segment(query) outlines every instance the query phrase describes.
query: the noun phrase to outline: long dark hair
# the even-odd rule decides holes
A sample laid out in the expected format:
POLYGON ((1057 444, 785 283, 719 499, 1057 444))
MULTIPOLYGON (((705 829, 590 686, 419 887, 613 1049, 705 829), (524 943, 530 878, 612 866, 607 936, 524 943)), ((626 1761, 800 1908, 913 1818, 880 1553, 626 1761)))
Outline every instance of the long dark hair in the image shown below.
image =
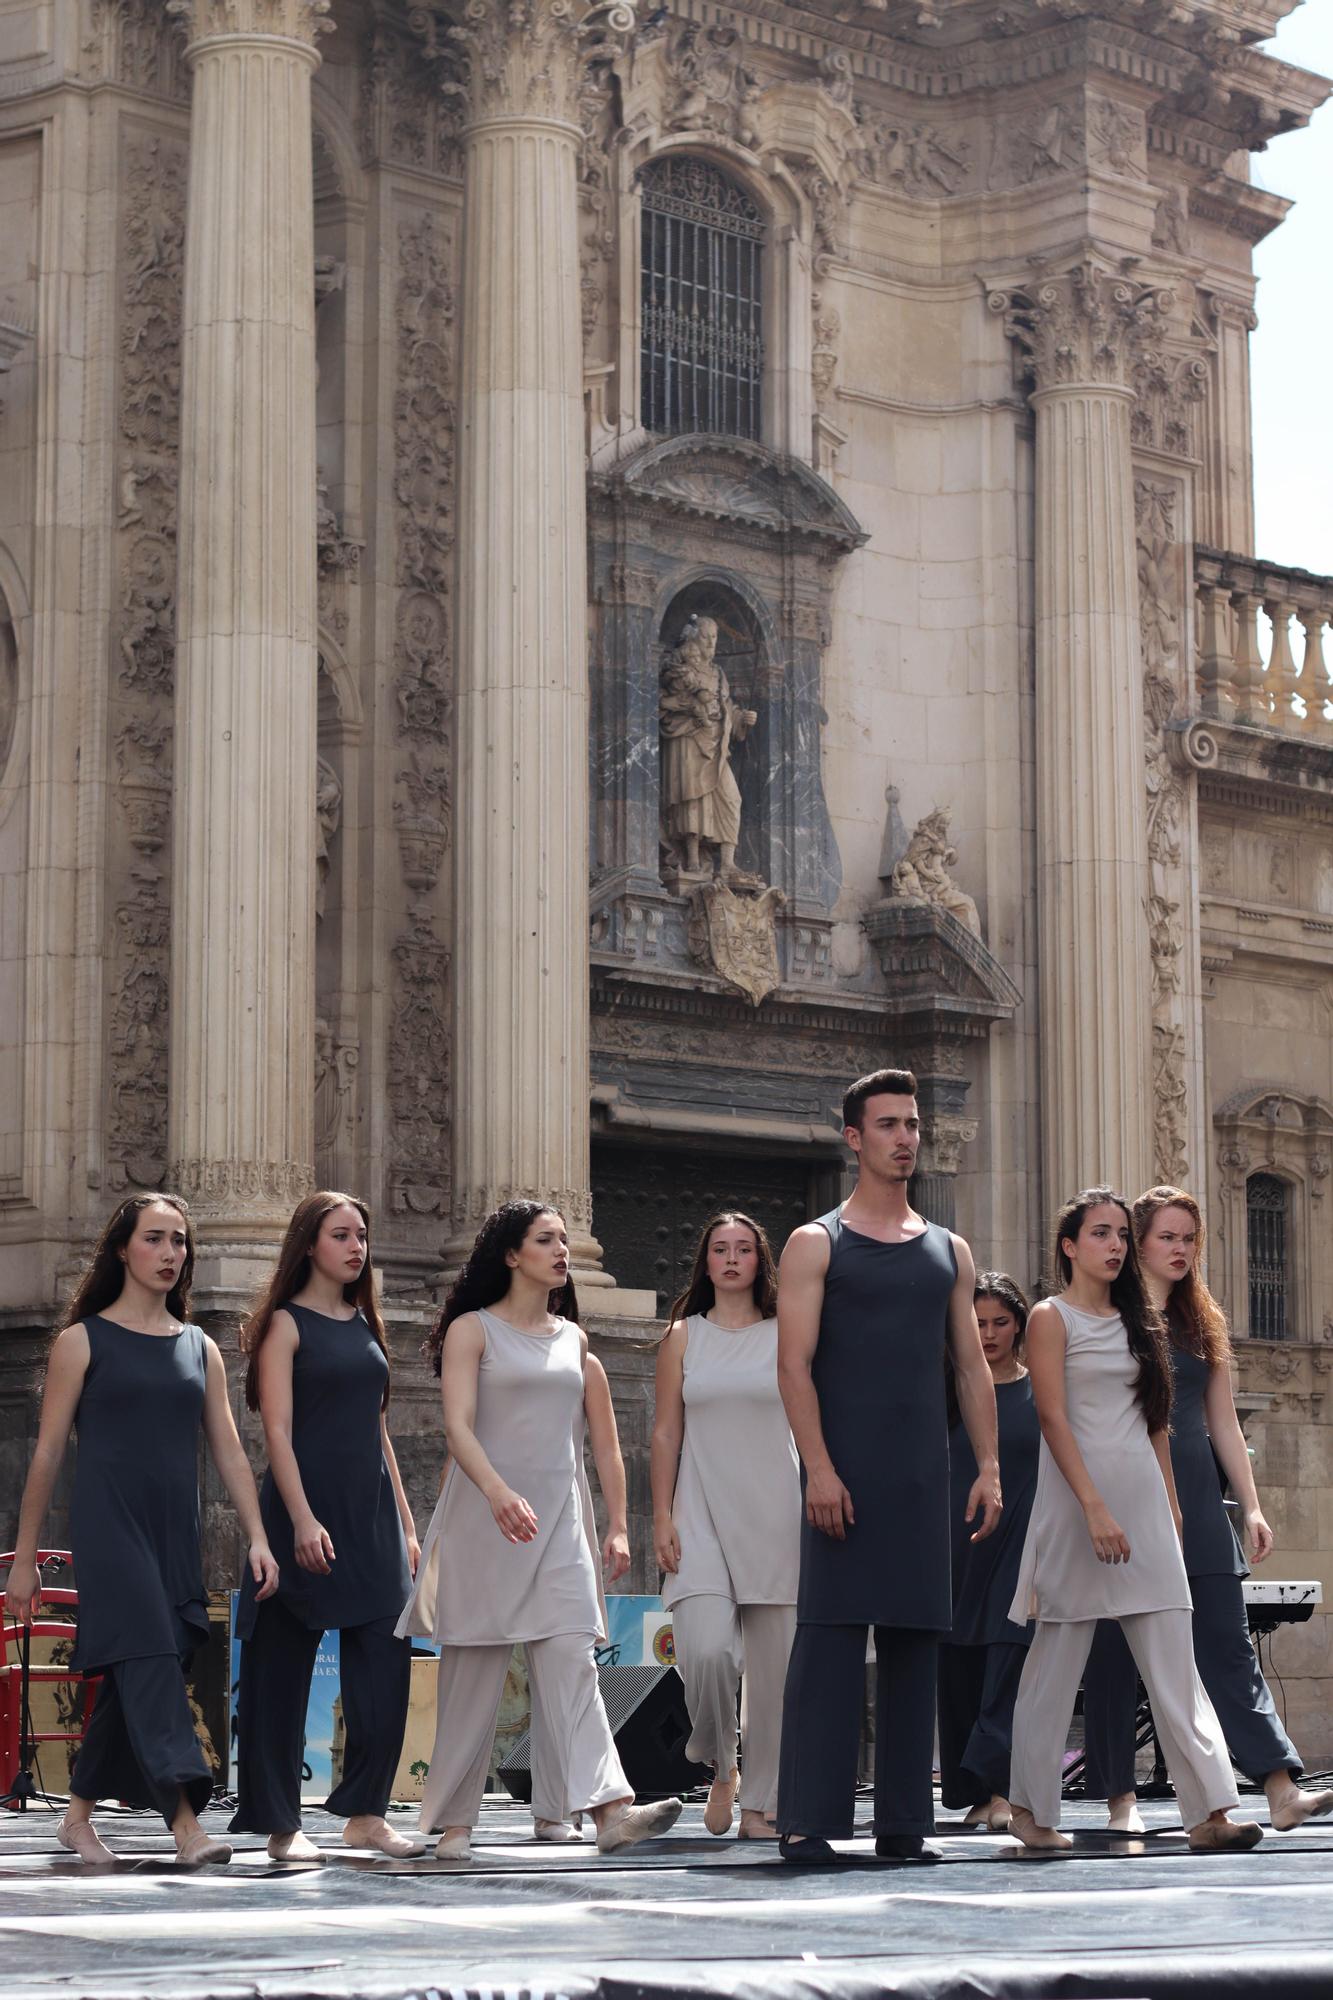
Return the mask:
POLYGON ((60 1331, 115 1303, 125 1285, 126 1265, 119 1253, 133 1236, 141 1212, 156 1202, 173 1208, 182 1217, 186 1238, 186 1254, 180 1275, 166 1302, 169 1312, 182 1323, 189 1321, 195 1254, 193 1227, 186 1202, 179 1196, 164 1192, 148 1192, 127 1197, 121 1202, 104 1227, 88 1263, 78 1280, 60 1322, 60 1331))
MULTIPOLYGON (((259 1375, 259 1352, 269 1332, 275 1312, 285 1306, 310 1278, 312 1251, 326 1216, 339 1206, 349 1206, 358 1212, 367 1230, 367 1255, 358 1279, 343 1286, 344 1301, 359 1307, 385 1357, 389 1359, 385 1328, 377 1298, 370 1244, 370 1217, 367 1205, 355 1195, 335 1190, 319 1190, 304 1197, 295 1208, 281 1246, 277 1266, 258 1303, 243 1326, 240 1341, 242 1353, 248 1356, 244 1396, 249 1410, 260 1410, 259 1375)), ((388 1408, 390 1386, 386 1382, 381 1408, 388 1408)))
MULTIPOLYGON (((507 1252, 519 1250, 534 1222, 542 1215, 559 1213, 547 1203, 518 1196, 503 1203, 487 1217, 478 1232, 467 1261, 447 1295, 438 1320, 421 1348, 437 1376, 441 1373, 443 1343, 450 1324, 464 1314, 498 1304, 509 1290, 513 1272, 505 1260, 507 1252)), ((554 1315, 577 1323, 579 1315, 573 1276, 549 1293, 548 1310, 554 1315)))
POLYGON ((730 1224, 748 1229, 754 1237, 757 1255, 754 1301, 762 1320, 775 1316, 777 1303, 777 1269, 770 1242, 762 1225, 737 1209, 725 1209, 714 1214, 704 1226, 698 1241, 690 1277, 686 1286, 671 1306, 667 1323, 682 1323, 692 1315, 709 1313, 716 1302, 715 1287, 706 1267, 712 1234, 719 1227, 730 1224))
POLYGON ((1108 1204, 1120 1207, 1130 1227, 1125 1259, 1110 1289, 1110 1300, 1119 1313, 1126 1330, 1130 1351, 1138 1363, 1136 1398, 1150 1434, 1166 1429, 1169 1424, 1173 1380, 1165 1327, 1144 1286, 1129 1203, 1124 1196, 1105 1186, 1085 1189, 1063 1205, 1056 1219, 1052 1263, 1058 1281, 1051 1290, 1061 1290, 1072 1281, 1072 1263, 1062 1247, 1065 1239, 1076 1240, 1088 1212, 1095 1207, 1108 1204))
MULTIPOLYGON (((1029 1301, 1017 1283, 1009 1274, 998 1271, 984 1271, 976 1274, 974 1289, 974 1305, 985 1297, 997 1300, 1014 1318, 1018 1328, 1011 1353, 1016 1360, 1021 1360, 1026 1343, 1026 1330, 1030 1309, 1029 1301)), ((949 1429, 953 1429, 961 1419, 961 1408, 958 1400, 956 1378, 951 1355, 946 1347, 946 1397, 949 1429)))
POLYGON ((1187 1274, 1173 1285, 1166 1307, 1167 1332, 1172 1343, 1215 1367, 1228 1364, 1232 1351, 1224 1312, 1200 1274, 1206 1232, 1200 1206, 1192 1195, 1176 1187, 1158 1185, 1136 1198, 1131 1211, 1136 1244, 1141 1244, 1158 1212, 1169 1207, 1180 1208, 1190 1216, 1197 1230, 1193 1262, 1187 1274))

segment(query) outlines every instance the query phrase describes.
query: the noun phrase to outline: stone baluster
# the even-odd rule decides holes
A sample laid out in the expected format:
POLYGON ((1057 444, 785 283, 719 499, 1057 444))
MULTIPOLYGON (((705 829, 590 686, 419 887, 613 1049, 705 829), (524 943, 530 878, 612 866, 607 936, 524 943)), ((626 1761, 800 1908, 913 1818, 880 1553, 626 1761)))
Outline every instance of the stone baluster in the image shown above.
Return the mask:
POLYGON ((1196 580, 1199 609, 1198 673, 1200 702, 1204 713, 1213 717, 1230 719, 1234 712, 1234 702, 1231 691, 1232 655, 1229 639, 1229 592, 1221 581, 1221 564, 1213 559, 1199 558, 1196 567, 1196 580))
POLYGON ((186 244, 179 490, 179 575, 169 1107, 171 1183, 191 1200, 201 1244, 196 1285, 219 1304, 247 1294, 312 1176, 316 698, 315 346, 311 83, 330 0, 168 0, 187 25, 193 86, 186 244))
POLYGON ((485 1213, 509 1195, 525 1193, 557 1206, 568 1223, 579 1286, 611 1286, 591 1232, 588 1018, 588 698, 585 477, 577 184, 583 51, 598 32, 612 36, 632 26, 633 8, 569 0, 472 0, 454 34, 466 85, 458 484, 457 770, 457 920, 453 1234, 445 1252, 450 1266, 461 1262, 485 1213))
POLYGON ((1325 713, 1325 704, 1333 694, 1323 650, 1323 630, 1329 616, 1325 609, 1317 606, 1298 613, 1306 636, 1298 688, 1305 704, 1305 716, 1298 724, 1303 734, 1330 736, 1330 725, 1325 713))
POLYGON ((1270 686, 1265 684, 1263 658, 1259 647, 1257 617, 1263 600, 1260 591, 1242 588, 1232 591, 1232 601, 1235 635, 1232 678, 1234 720, 1240 723, 1266 723, 1273 720, 1270 686))
POLYGON ((1044 1200, 1047 1208, 1086 1184, 1107 1180, 1134 1192, 1151 1173, 1151 968, 1144 900, 1148 876, 1143 770, 1144 734, 1130 418, 1130 372, 1139 340, 1170 301, 1090 260, 1019 290, 992 294, 989 304, 1027 353, 1035 415, 1036 795, 1044 1200))
POLYGON ((1272 705, 1271 721, 1275 726, 1287 730, 1298 728, 1299 722, 1293 700, 1300 686, 1290 640, 1290 621, 1294 608, 1293 603, 1270 591, 1263 598, 1262 605, 1272 624, 1273 638, 1267 673, 1272 705))

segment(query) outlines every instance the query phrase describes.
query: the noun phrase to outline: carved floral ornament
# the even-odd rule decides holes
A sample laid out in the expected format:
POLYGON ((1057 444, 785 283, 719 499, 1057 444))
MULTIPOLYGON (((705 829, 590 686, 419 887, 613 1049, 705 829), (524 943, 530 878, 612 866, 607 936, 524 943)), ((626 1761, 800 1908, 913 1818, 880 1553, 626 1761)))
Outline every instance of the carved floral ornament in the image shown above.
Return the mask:
POLYGON ((183 22, 191 44, 215 38, 265 36, 304 43, 314 49, 321 35, 333 32, 335 24, 330 17, 332 0, 167 0, 166 12, 183 22))
POLYGON ((581 126, 585 111, 586 72, 590 64, 615 58, 634 29, 636 0, 466 0, 458 18, 451 20, 437 4, 411 5, 406 10, 407 25, 423 44, 427 60, 442 67, 440 89, 447 98, 458 100, 471 124, 515 117, 545 118, 581 126))
POLYGON ((1135 363, 1153 338, 1159 336, 1175 299, 1168 289, 1143 283, 1127 271, 1112 271, 1089 256, 1064 272, 1039 272, 1029 285, 989 291, 988 310, 1002 319, 1005 333, 1018 344, 1037 393, 1058 387, 1099 386, 1130 388, 1135 363))

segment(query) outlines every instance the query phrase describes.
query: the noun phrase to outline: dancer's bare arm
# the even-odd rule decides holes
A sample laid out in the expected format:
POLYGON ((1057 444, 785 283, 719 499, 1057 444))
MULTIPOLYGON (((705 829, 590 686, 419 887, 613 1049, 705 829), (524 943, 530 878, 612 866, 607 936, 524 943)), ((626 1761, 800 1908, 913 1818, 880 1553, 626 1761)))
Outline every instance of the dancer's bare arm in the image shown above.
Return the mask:
POLYGON ((85 1326, 80 1322, 59 1332, 51 1348, 42 1398, 39 1431, 22 1497, 13 1564, 10 1568, 4 1603, 5 1617, 28 1623, 40 1613, 41 1591, 36 1561, 42 1531, 73 1424, 90 1358, 90 1346, 85 1326))
POLYGON ((979 1470, 970 1492, 965 1518, 970 1523, 981 1509, 981 1523, 970 1538, 974 1543, 989 1536, 998 1525, 1003 1505, 998 1460, 997 1423, 994 1384, 981 1342, 975 1308, 975 1267, 970 1248, 961 1237, 952 1236, 958 1273, 948 1306, 948 1337, 962 1418, 979 1470))
POLYGON ((689 1329, 684 1322, 673 1322, 657 1349, 655 1373, 655 1411, 650 1450, 650 1469, 655 1560, 666 1574, 676 1574, 680 1562, 680 1544, 672 1513, 684 1429, 683 1364, 689 1329))
POLYGON ((443 1343, 441 1381, 444 1428, 448 1450, 462 1471, 482 1493, 503 1536, 511 1543, 529 1542, 535 1538, 538 1519, 528 1502, 501 1480, 474 1433, 479 1369, 486 1337, 478 1314, 468 1313, 450 1323, 443 1343))
POLYGON ((1101 1562, 1116 1563, 1130 1560, 1130 1544, 1096 1488, 1077 1444, 1068 1418, 1065 1385, 1066 1330, 1064 1322, 1055 1304, 1045 1300, 1034 1308, 1027 1324, 1025 1352, 1043 1437, 1059 1470, 1082 1508, 1096 1555, 1101 1562))
POLYGON ((845 1539, 847 1525, 854 1524, 853 1500, 833 1467, 824 1438, 817 1394, 812 1379, 831 1245, 827 1231, 815 1223, 794 1230, 782 1253, 779 1277, 778 1380, 784 1406, 806 1473, 806 1513, 812 1525, 837 1539, 845 1539))
POLYGON ((627 1531, 627 1484, 609 1382, 600 1360, 587 1350, 587 1337, 584 1333, 585 1413, 589 1439, 608 1516, 608 1531, 601 1547, 606 1581, 615 1582, 629 1569, 630 1559, 627 1531))

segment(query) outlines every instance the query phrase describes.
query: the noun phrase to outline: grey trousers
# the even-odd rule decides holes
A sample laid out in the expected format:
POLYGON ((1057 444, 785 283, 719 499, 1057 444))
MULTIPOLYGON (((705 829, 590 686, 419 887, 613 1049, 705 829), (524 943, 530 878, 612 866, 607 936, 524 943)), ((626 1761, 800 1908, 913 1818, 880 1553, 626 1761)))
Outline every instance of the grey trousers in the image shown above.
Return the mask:
MULTIPOLYGON (((634 1798, 617 1754, 598 1683, 591 1634, 564 1634, 524 1643, 531 1690, 532 1809, 535 1819, 558 1821, 595 1806, 634 1798)), ((512 1647, 507 1644, 443 1647, 439 1663, 436 1734, 418 1823, 424 1831, 477 1824, 512 1647)))
MULTIPOLYGON (((783 1710, 778 1806, 779 1832, 843 1840, 853 1834, 867 1635, 866 1625, 823 1625, 798 1623, 788 1670, 783 1710)), ((876 1715, 874 1789, 874 1832, 878 1835, 929 1835, 934 1829, 932 1780, 938 1633, 876 1625, 876 1715)))
MULTIPOLYGON (((1217 1716, 1202 1685, 1194 1662, 1190 1611, 1182 1608, 1126 1615, 1119 1622, 1153 1704, 1160 1739, 1185 1829, 1190 1830, 1215 1811, 1237 1805, 1238 1795, 1217 1716)), ((1062 1764, 1076 1696, 1098 1621, 1065 1623, 1038 1622, 1022 1675, 1014 1713, 1010 1789, 1011 1803, 1027 1808, 1040 1826, 1060 1825, 1062 1764)))
POLYGON ((795 1605, 739 1605, 719 1595, 696 1595, 677 1601, 672 1610, 676 1667, 684 1683, 686 1704, 693 1728, 685 1755, 727 1777, 737 1764, 737 1694, 740 1689, 739 1759, 741 1772, 740 1807, 772 1814, 776 1807, 784 1685, 795 1626, 795 1605))

